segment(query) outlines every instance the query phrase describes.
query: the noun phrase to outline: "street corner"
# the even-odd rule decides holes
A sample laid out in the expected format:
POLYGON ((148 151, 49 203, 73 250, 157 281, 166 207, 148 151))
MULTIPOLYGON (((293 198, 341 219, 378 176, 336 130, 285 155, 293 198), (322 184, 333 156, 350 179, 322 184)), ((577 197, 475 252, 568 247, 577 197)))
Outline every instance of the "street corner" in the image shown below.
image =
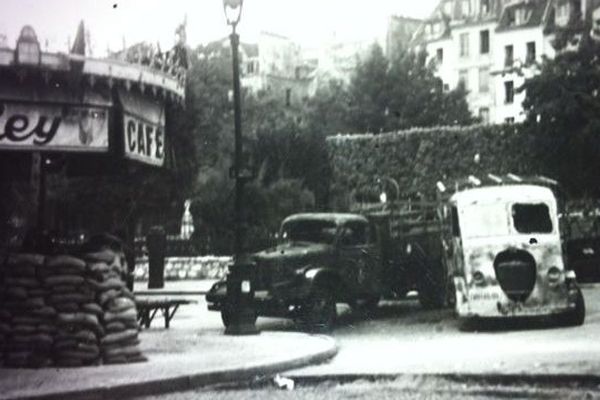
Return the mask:
POLYGON ((148 362, 141 363, 80 368, 10 369, 0 369, 0 400, 14 399, 114 399, 188 390, 205 386, 244 383, 262 379, 286 371, 326 362, 337 354, 338 348, 334 338, 322 335, 314 335, 292 332, 262 332, 256 335, 236 336, 207 333, 198 335, 196 346, 188 346, 185 353, 163 352, 148 354, 148 362))

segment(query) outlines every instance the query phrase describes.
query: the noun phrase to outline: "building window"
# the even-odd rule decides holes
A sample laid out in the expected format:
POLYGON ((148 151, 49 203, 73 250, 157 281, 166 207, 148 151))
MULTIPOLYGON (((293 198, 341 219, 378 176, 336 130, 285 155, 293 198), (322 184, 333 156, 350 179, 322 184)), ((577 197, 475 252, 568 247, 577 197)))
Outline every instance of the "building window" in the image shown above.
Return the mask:
POLYGON ((483 107, 479 109, 479 117, 482 123, 487 124, 489 124, 490 120, 490 112, 488 107, 483 107))
POLYGON ((484 31, 480 31, 480 54, 489 54, 490 42, 489 30, 482 30, 484 31))
POLYGON ((467 89, 468 91, 468 70, 460 70, 459 73, 459 77, 458 82, 459 80, 459 85, 462 85, 466 91, 467 89))
POLYGON ((291 104, 291 99, 292 89, 290 88, 286 88, 285 95, 285 102, 286 106, 290 106, 291 104))
POLYGON ((445 83, 443 85, 443 90, 444 92, 448 92, 450 89, 450 88, 449 84, 445 83))
POLYGON ((506 81, 505 83, 504 81, 505 91, 505 104, 512 104, 514 101, 514 85, 513 81, 506 81))
POLYGON ((461 13, 463 18, 465 18, 469 17, 470 13, 470 0, 463 0, 461 3, 461 13))
POLYGON ((459 37, 460 44, 459 53, 460 57, 465 58, 469 56, 469 34, 467 33, 461 33, 459 37))
POLYGON ((513 124, 515 120, 515 118, 513 117, 509 117, 505 118, 505 123, 508 124, 513 124))
POLYGON ((522 8, 517 8, 515 11, 515 15, 514 22, 516 26, 522 25, 527 23, 531 15, 531 10, 532 9, 520 7, 522 8))
POLYGON ((442 64, 443 62, 443 48, 438 48, 436 51, 436 60, 437 64, 442 64))
POLYGON ((479 69, 479 92, 481 93, 485 93, 489 92, 490 74, 490 72, 489 67, 483 67, 479 69))
POLYGON ((513 45, 509 45, 505 46, 505 57, 504 66, 507 67, 512 67, 512 66, 514 62, 514 56, 513 45))
POLYGON ((253 61, 249 61, 247 64, 247 66, 246 70, 247 74, 253 74, 254 72, 254 63, 253 61))
POLYGON ((482 15, 487 15, 490 11, 490 0, 481 0, 480 5, 480 11, 482 15))
POLYGON ((529 42, 525 45, 527 46, 526 61, 527 64, 531 64, 535 63, 536 57, 536 47, 535 42, 529 42))
POLYGON ((563 1, 561 4, 557 5, 556 9, 556 13, 555 20, 557 24, 563 26, 567 24, 569 16, 569 4, 567 1, 563 1))

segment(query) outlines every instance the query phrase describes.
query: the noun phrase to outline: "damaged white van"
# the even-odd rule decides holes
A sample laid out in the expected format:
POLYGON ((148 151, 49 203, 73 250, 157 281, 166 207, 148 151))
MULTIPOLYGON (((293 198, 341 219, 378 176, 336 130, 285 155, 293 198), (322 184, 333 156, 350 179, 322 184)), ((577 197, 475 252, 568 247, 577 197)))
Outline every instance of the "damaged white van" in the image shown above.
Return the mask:
POLYGON ((584 323, 585 315, 584 299, 575 279, 575 273, 565 266, 562 250, 556 196, 548 185, 531 184, 514 175, 509 183, 497 178, 498 184, 473 186, 455 192, 446 204, 447 226, 444 244, 446 263, 454 283, 456 312, 463 321, 492 317, 553 316, 566 325, 580 325, 584 323))

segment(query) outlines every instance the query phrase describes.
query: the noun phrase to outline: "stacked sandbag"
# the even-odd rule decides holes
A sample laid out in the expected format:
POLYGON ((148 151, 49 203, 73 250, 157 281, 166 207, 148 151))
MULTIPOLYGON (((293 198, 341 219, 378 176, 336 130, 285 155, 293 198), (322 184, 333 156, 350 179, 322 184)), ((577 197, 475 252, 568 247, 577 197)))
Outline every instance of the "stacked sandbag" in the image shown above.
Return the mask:
POLYGON ((4 364, 9 367, 42 367, 51 365, 53 361, 52 354, 53 336, 56 328, 54 322, 57 311, 46 303, 47 291, 39 277, 40 272, 44 267, 44 256, 32 254, 17 254, 8 256, 3 267, 2 291, 3 295, 0 311, 0 335, 3 339, 4 346, 4 364))
POLYGON ((122 252, 105 248, 95 252, 87 250, 81 258, 68 255, 45 256, 32 254, 0 255, 0 366, 13 367, 37 367, 52 366, 69 367, 141 361, 145 360, 139 349, 137 313, 133 294, 126 287, 127 266, 122 252))
POLYGON ((122 253, 106 248, 98 251, 85 254, 84 258, 87 262, 89 274, 85 282, 96 290, 96 300, 102 311, 100 320, 103 328, 104 334, 100 341, 100 350, 103 362, 107 364, 137 362, 146 360, 139 349, 137 314, 134 296, 127 287, 124 279, 127 269, 125 258, 122 253))
POLYGON ((71 367, 98 364, 100 359, 99 340, 105 333, 100 322, 102 311, 96 301, 96 290, 85 281, 88 275, 86 263, 81 259, 68 255, 48 256, 41 275, 44 286, 47 291, 47 302, 49 307, 56 311, 55 325, 56 329, 53 345, 53 353, 55 364, 59 366, 67 366, 71 367))

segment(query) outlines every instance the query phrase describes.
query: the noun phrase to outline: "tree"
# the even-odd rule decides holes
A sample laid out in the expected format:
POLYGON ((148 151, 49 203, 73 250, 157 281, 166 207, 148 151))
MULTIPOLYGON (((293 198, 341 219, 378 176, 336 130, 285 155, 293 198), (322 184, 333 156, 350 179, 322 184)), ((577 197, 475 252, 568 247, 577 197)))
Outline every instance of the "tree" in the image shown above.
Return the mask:
POLYGON ((523 103, 527 116, 525 127, 536 134, 540 153, 548 165, 553 166, 555 174, 571 193, 579 195, 600 195, 600 182, 598 172, 600 168, 600 100, 599 96, 600 80, 600 44, 591 40, 581 40, 576 50, 560 52, 553 60, 545 59, 542 64, 540 74, 526 81, 521 90, 526 90, 526 97, 523 103))

